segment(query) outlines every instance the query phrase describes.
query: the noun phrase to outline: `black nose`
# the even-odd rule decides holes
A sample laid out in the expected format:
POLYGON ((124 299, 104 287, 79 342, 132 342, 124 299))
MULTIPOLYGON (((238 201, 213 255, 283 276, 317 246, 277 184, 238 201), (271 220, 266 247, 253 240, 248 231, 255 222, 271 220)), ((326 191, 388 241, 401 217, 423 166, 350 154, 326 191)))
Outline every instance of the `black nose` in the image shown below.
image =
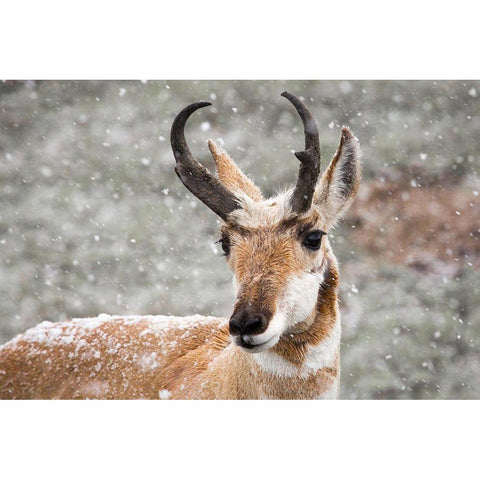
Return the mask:
POLYGON ((267 328, 267 319, 264 314, 255 310, 250 307, 245 307, 237 310, 232 316, 229 323, 229 331, 231 335, 250 335, 262 333, 267 328))

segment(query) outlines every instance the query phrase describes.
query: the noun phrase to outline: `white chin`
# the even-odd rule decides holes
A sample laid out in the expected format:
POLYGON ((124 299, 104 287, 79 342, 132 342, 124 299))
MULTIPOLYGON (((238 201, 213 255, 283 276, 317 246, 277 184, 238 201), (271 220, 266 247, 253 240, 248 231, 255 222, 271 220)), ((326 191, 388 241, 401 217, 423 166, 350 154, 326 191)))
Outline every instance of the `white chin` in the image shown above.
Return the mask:
POLYGON ((257 353, 262 352, 273 347, 277 343, 279 339, 279 335, 274 335, 269 339, 261 343, 255 344, 255 337, 252 338, 252 343, 243 343, 239 336, 234 338, 234 343, 241 348, 244 352, 249 353, 257 353))

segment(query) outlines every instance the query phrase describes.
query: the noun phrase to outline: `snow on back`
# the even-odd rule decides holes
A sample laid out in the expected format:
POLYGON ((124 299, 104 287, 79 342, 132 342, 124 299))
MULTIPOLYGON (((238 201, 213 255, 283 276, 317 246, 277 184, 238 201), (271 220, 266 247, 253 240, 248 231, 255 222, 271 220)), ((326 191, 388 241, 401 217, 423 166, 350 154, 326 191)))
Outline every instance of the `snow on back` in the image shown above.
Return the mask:
POLYGON ((147 323, 147 327, 140 333, 140 338, 149 334, 160 335, 175 329, 186 330, 182 337, 188 336, 188 332, 197 327, 210 326, 214 331, 226 323, 226 319, 214 317, 207 317, 196 314, 191 316, 183 317, 156 315, 146 315, 114 316, 106 314, 101 314, 92 318, 76 318, 66 322, 57 323, 45 321, 26 331, 5 344, 11 346, 19 342, 47 344, 68 345, 75 342, 77 348, 86 345, 86 341, 82 338, 93 330, 103 325, 107 322, 119 322, 124 325, 130 325, 147 323))
POLYGON ((171 392, 168 390, 164 389, 159 391, 159 398, 163 400, 166 400, 170 398, 171 396, 171 392))

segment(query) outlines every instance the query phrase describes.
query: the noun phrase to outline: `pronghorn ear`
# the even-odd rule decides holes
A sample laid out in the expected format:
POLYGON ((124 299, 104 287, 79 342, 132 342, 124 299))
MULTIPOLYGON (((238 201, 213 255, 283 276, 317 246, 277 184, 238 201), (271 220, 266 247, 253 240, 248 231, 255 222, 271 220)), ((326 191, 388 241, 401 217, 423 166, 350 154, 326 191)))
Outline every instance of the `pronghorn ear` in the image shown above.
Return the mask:
POLYGON ((340 142, 336 152, 327 169, 323 174, 317 185, 315 192, 314 199, 315 206, 321 211, 322 216, 326 221, 329 226, 333 226, 336 222, 348 208, 352 202, 357 192, 361 175, 361 154, 358 140, 347 127, 343 127, 340 142))
POLYGON ((258 187, 244 174, 230 157, 223 149, 219 147, 211 140, 209 140, 208 145, 216 164, 219 179, 226 188, 233 192, 241 192, 245 194, 255 201, 261 201, 263 198, 262 194, 258 187))

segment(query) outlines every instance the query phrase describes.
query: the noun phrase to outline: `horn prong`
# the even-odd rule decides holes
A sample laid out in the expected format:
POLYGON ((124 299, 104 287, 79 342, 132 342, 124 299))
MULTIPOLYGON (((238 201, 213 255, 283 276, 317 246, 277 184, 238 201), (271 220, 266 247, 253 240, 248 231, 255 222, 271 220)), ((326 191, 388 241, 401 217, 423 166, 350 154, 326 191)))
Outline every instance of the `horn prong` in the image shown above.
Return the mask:
POLYGON ((305 150, 297 152, 294 154, 301 163, 297 183, 292 198, 291 203, 293 211, 299 213, 303 213, 309 210, 311 206, 317 180, 320 173, 320 148, 318 128, 316 120, 303 102, 296 96, 284 90, 281 95, 292 103, 300 117, 304 126, 305 142, 305 150))

